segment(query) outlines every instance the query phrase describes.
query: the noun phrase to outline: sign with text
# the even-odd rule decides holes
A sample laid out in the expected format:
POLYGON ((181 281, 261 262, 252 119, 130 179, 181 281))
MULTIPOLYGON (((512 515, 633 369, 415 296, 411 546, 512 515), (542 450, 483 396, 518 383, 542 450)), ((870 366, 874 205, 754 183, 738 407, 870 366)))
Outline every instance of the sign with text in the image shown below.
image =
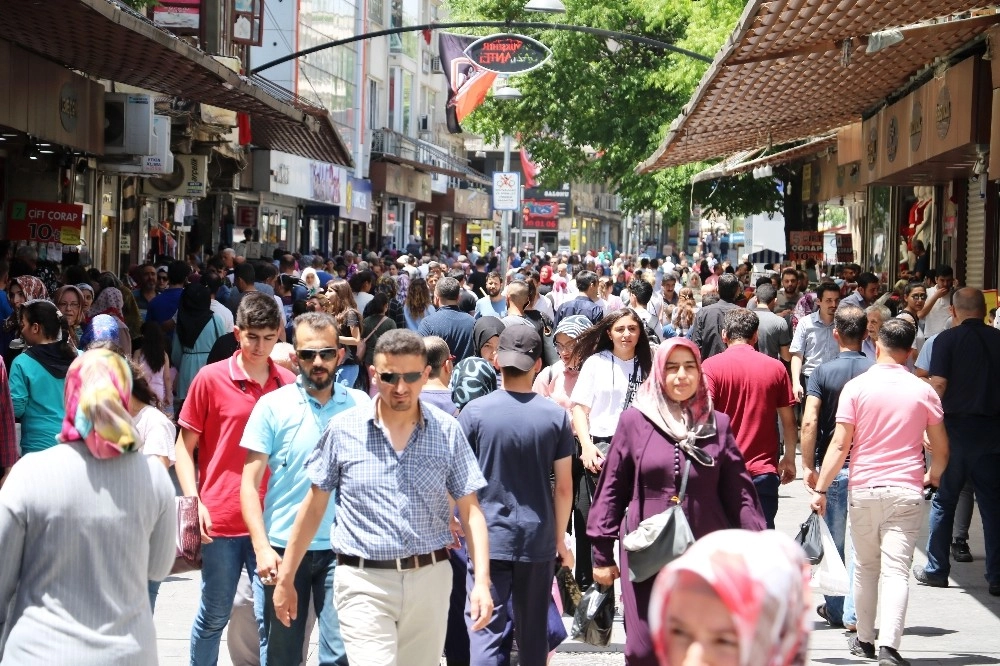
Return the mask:
POLYGON ((256 227, 259 212, 259 208, 256 206, 237 206, 236 226, 241 227, 256 227))
POLYGON ((65 245, 78 245, 80 241, 80 232, 83 221, 83 207, 79 205, 37 201, 15 200, 10 202, 7 229, 7 238, 11 240, 49 243, 53 242, 65 245))
POLYGON ((794 261, 799 261, 811 258, 817 261, 823 261, 824 255, 824 250, 823 233, 816 231, 789 231, 789 246, 788 259, 794 261))
POLYGON ((515 211, 519 209, 521 200, 520 173, 516 172, 495 172, 493 175, 493 206, 494 210, 505 211, 515 211))
POLYGON ((526 199, 522 212, 522 228, 556 231, 559 227, 560 205, 557 201, 526 199))
POLYGON ((849 263, 854 261, 854 255, 852 235, 848 233, 844 234, 837 233, 836 236, 836 254, 838 263, 849 263))
POLYGON ((465 53, 474 64, 485 70, 499 74, 515 74, 529 72, 545 64, 551 55, 550 49, 539 41, 526 36, 515 34, 498 34, 482 38, 472 43, 465 49, 465 53))

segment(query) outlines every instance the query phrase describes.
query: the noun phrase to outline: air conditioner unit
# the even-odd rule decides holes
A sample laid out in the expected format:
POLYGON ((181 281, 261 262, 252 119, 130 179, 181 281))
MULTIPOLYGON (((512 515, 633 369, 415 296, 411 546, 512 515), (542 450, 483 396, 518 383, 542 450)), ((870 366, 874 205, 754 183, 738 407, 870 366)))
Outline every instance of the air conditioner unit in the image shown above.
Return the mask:
POLYGON ((100 169, 107 172, 138 175, 163 174, 170 174, 173 170, 173 155, 170 151, 171 129, 170 117, 157 115, 154 118, 153 132, 155 145, 154 154, 145 156, 126 156, 131 158, 117 161, 110 157, 100 161, 100 169))
POLYGON ((437 73, 443 73, 442 61, 440 57, 433 57, 431 63, 431 68, 432 72, 437 73))
POLYGON ((207 172, 209 157, 205 155, 174 155, 174 168, 171 173, 160 176, 154 176, 143 181, 142 185, 143 193, 147 196, 200 198, 206 196, 208 187, 208 177, 207 172))
POLYGON ((430 121, 428 115, 422 115, 418 117, 418 131, 423 132, 428 132, 430 129, 430 121))
POLYGON ((137 94, 109 93, 104 96, 105 104, 104 153, 108 155, 152 155, 155 151, 155 143, 153 133, 154 101, 150 95, 137 94))

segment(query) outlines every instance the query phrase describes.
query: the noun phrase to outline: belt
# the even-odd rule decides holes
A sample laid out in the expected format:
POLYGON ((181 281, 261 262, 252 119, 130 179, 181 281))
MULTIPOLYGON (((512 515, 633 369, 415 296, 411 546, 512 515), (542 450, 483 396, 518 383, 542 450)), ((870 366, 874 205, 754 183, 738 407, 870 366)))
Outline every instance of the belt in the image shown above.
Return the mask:
POLYGON ((383 569, 390 569, 399 571, 416 569, 443 561, 447 561, 449 557, 447 548, 441 548, 430 553, 410 556, 402 558, 387 560, 373 560, 355 556, 337 554, 337 564, 360 568, 383 569))

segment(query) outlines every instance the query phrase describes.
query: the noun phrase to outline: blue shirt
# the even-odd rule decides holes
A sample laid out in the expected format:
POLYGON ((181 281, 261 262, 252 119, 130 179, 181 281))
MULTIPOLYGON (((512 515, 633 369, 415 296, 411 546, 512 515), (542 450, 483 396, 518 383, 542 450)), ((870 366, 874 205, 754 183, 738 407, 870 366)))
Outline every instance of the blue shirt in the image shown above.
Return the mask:
MULTIPOLYGON (((365 393, 333 383, 333 395, 323 406, 304 390, 301 377, 294 384, 289 384, 262 396, 252 410, 240 444, 243 448, 268 455, 268 467, 271 473, 265 497, 263 517, 269 541, 273 546, 286 547, 296 515, 311 485, 304 466, 328 424, 334 423, 334 416, 359 404, 371 402, 365 393)), ((331 501, 309 550, 329 550, 331 529, 335 516, 335 502, 331 501)))
POLYGON ((475 355, 475 351, 473 336, 475 321, 471 315, 460 311, 454 306, 444 306, 435 313, 427 316, 419 324, 417 332, 423 337, 438 336, 445 340, 451 352, 456 358, 456 362, 475 355))
POLYGON ((480 490, 486 482, 457 420, 431 405, 421 402, 421 418, 401 455, 395 451, 384 427, 376 418, 377 398, 341 413, 335 424, 328 426, 305 465, 312 483, 325 492, 336 492, 337 513, 331 536, 331 547, 336 553, 377 560, 387 560, 428 553, 452 543, 448 495, 458 499, 480 490))
POLYGON ((504 300, 499 303, 493 303, 489 297, 481 297, 476 302, 475 311, 474 309, 476 319, 486 316, 492 316, 502 318, 506 316, 507 311, 506 300, 504 300))
POLYGON ((555 318, 554 325, 557 326, 562 319, 568 316, 575 315, 582 315, 587 317, 594 324, 598 323, 604 316, 604 311, 603 306, 593 301, 584 294, 562 304, 555 313, 555 318))
POLYGON ((918 356, 914 364, 915 367, 929 373, 933 351, 934 344, 938 334, 936 334, 926 339, 918 354, 918 356))
MULTIPOLYGON (((146 315, 146 321, 150 321, 155 322, 161 325, 174 317, 178 310, 181 297, 183 293, 183 288, 179 287, 171 287, 161 293, 152 299, 149 303, 146 315)), ((167 337, 172 339, 172 334, 167 337)))
POLYGON ((791 354, 801 354, 803 360, 801 372, 806 377, 810 376, 815 369, 825 362, 835 359, 839 354, 839 345, 833 335, 834 323, 826 324, 820 319, 818 311, 798 321, 790 347, 791 354))

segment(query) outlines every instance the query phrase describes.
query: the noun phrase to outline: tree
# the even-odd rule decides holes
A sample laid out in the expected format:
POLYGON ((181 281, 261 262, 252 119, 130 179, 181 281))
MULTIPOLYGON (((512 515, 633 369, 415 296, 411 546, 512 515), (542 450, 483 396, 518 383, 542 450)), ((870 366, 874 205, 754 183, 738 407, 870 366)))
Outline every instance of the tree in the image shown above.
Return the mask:
MULTIPOLYGON (((708 63, 627 41, 617 42, 579 33, 540 30, 534 35, 554 51, 551 64, 517 77, 514 83, 524 96, 517 102, 489 99, 463 122, 466 128, 497 144, 505 132, 518 137, 542 168, 541 181, 548 186, 566 182, 607 182, 622 196, 624 209, 635 211, 657 209, 670 221, 687 220, 692 193, 689 177, 707 166, 699 163, 639 176, 634 167, 654 151, 671 123, 691 96, 708 63)), ((563 22, 647 36, 711 56, 724 43, 743 10, 743 0, 596 0, 592 2, 569 0, 563 22)), ((730 216, 775 209, 780 200, 773 183, 747 177, 694 186, 694 198, 703 205, 730 216)), ((450 17, 456 20, 534 20, 534 16, 502 0, 449 0, 450 17)))

